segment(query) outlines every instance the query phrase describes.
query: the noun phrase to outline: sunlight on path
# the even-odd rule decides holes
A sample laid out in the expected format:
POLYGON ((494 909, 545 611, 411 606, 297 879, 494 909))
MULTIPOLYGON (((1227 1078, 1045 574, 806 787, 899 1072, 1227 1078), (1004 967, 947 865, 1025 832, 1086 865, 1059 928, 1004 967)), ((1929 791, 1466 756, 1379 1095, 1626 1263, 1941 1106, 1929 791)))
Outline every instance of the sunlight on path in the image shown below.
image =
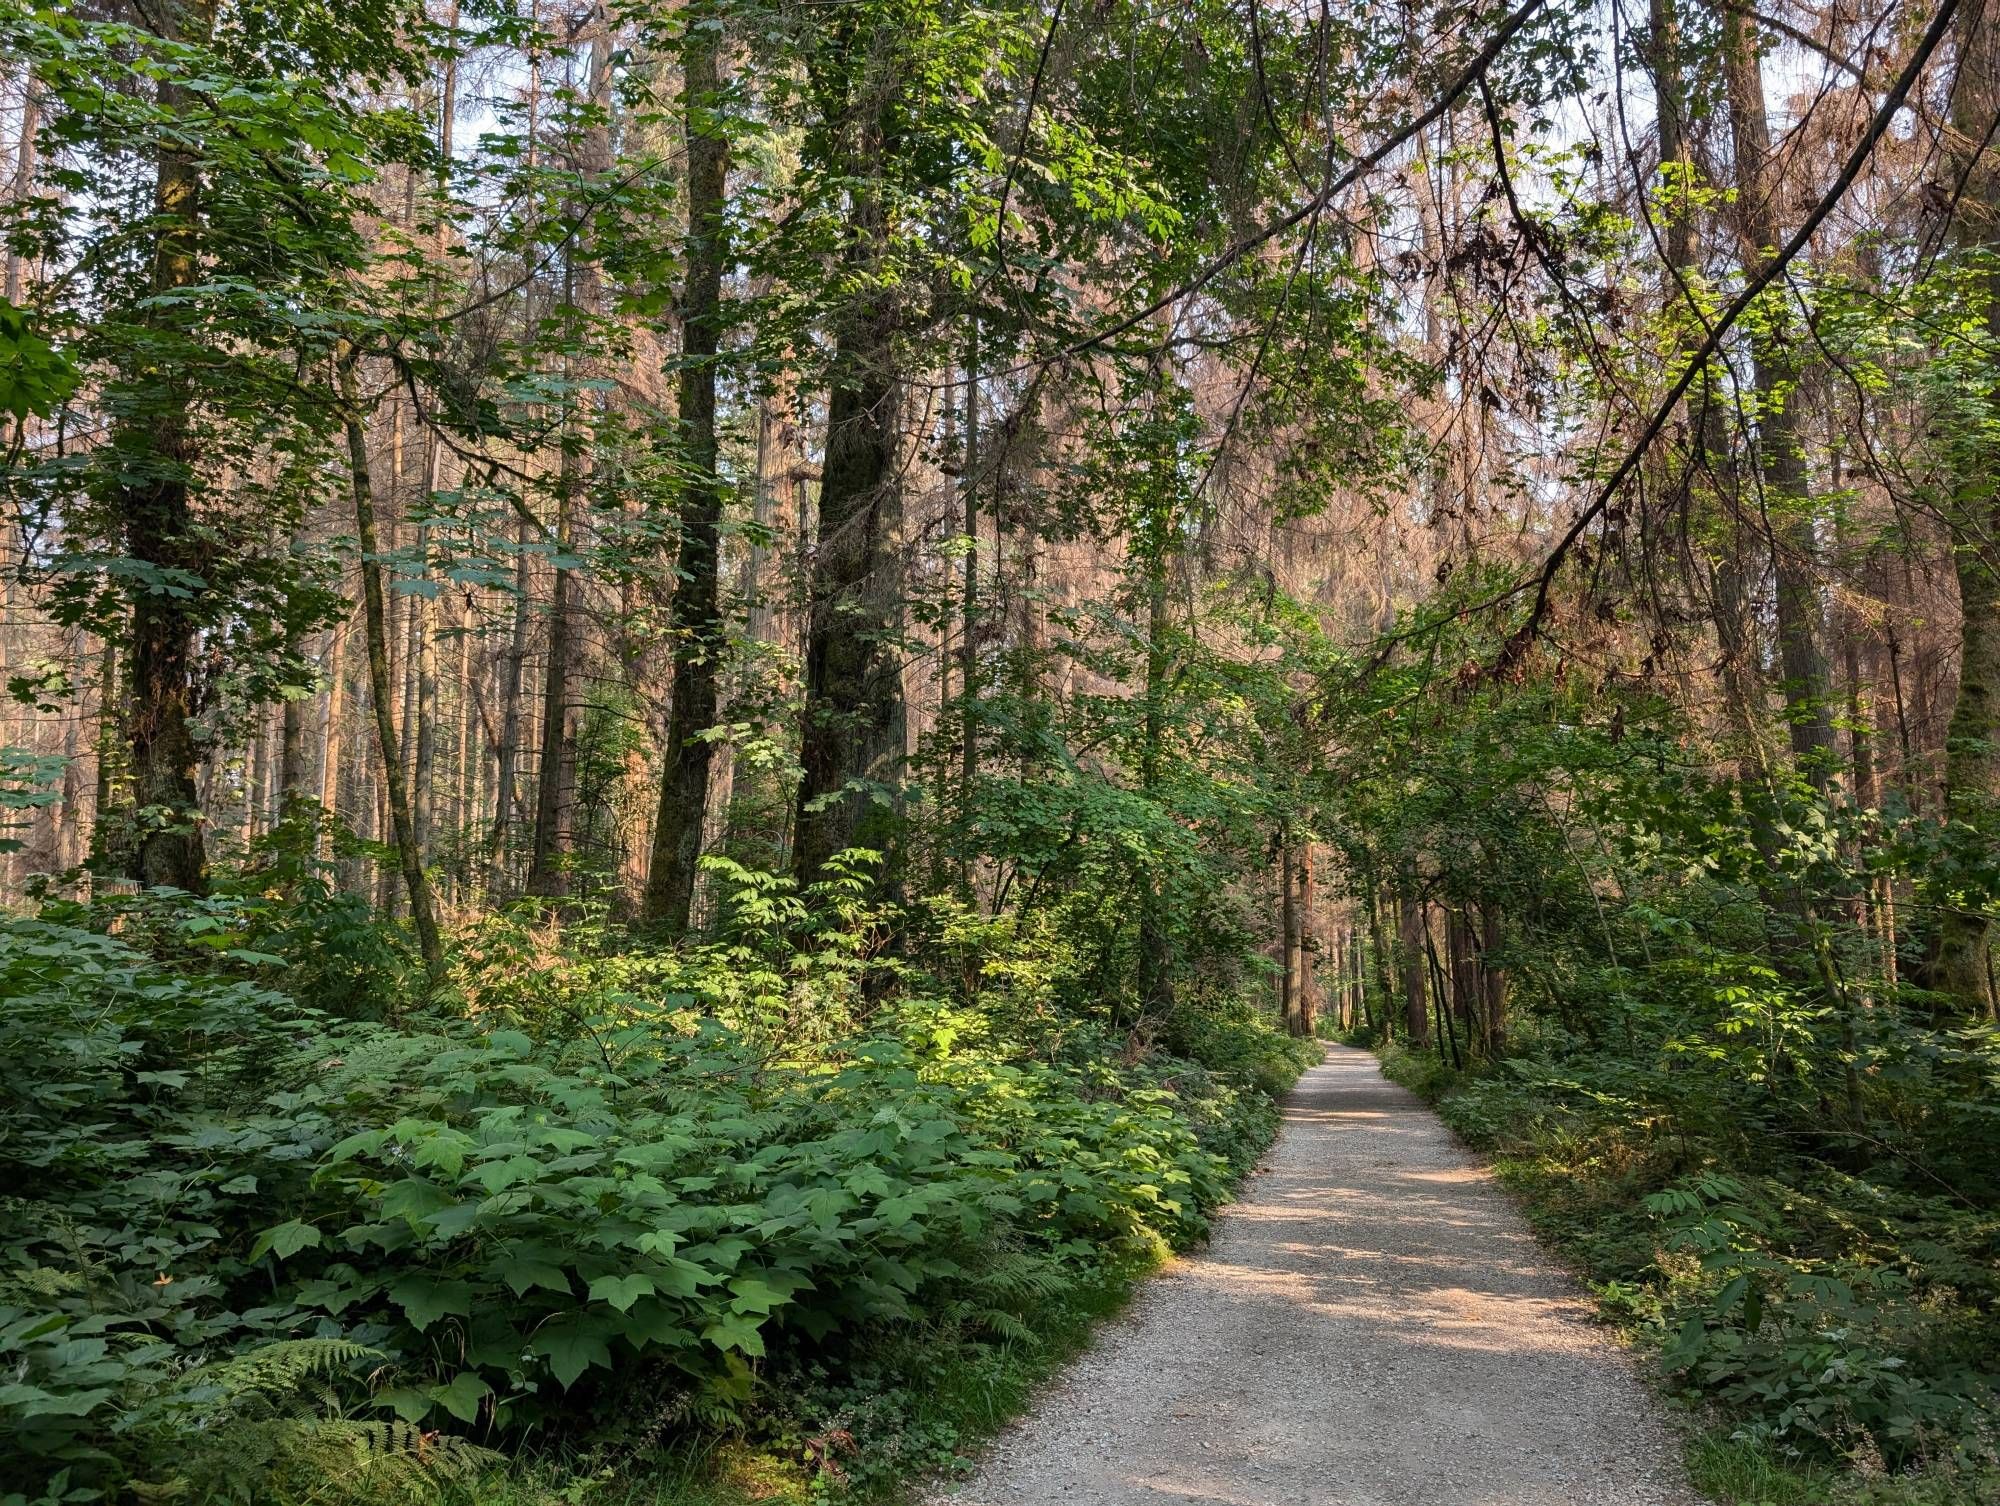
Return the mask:
POLYGON ((998 1439, 976 1477, 939 1495, 962 1506, 1196 1506, 1690 1506, 1699 1499, 1686 1486, 1676 1446, 1623 1351, 1590 1319, 1588 1302, 1539 1250, 1508 1200, 1417 1099, 1383 1079, 1368 1053, 1334 1046, 1288 1101, 1283 1134, 1237 1203, 1218 1220, 1211 1247, 1156 1279, 1024 1422, 998 1439))

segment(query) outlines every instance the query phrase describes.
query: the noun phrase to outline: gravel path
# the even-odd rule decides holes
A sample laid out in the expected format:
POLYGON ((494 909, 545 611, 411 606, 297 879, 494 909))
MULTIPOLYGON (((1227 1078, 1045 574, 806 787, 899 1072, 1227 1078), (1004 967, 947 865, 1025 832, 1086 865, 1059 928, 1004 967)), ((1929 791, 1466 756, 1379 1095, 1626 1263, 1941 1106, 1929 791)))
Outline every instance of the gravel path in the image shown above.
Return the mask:
POLYGON ((995 1442, 977 1475, 936 1499, 972 1506, 1697 1506, 1669 1431, 1615 1340, 1590 1321, 1588 1302, 1537 1247, 1509 1200, 1414 1096, 1384 1080, 1370 1054, 1336 1046, 1287 1101, 1283 1134, 1201 1254, 1162 1273, 1025 1419, 995 1442))

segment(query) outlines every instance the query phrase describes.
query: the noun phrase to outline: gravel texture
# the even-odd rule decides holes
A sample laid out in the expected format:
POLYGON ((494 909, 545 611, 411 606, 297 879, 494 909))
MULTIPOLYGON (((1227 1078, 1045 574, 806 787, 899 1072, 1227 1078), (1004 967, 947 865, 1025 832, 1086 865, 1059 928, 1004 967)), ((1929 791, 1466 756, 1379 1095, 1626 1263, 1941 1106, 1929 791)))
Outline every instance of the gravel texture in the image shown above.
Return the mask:
POLYGON ((1669 1429, 1614 1338, 1591 1321, 1588 1301, 1536 1245, 1510 1201, 1416 1097, 1384 1080, 1370 1054, 1336 1046, 1287 1101, 1282 1135, 1235 1205, 1218 1219, 1210 1247, 1146 1284, 1133 1305, 1022 1421, 997 1439, 974 1476, 934 1497, 961 1506, 1268 1506, 1696 1506, 1669 1429))

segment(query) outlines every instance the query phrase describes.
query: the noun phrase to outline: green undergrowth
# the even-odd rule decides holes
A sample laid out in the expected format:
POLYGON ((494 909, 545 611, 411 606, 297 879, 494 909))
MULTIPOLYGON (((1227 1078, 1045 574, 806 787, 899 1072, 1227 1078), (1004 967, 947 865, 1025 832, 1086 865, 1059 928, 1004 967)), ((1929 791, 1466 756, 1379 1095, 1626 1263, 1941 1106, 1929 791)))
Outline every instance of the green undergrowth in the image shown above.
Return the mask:
POLYGON ((1673 1076, 1619 1054, 1573 1055, 1555 1032, 1521 1041, 1512 1057, 1455 1070, 1429 1049, 1392 1045, 1381 1050, 1386 1074, 1429 1100, 1464 1142, 1487 1155, 1542 1240, 1587 1280, 1602 1316, 1645 1350, 1663 1390, 1688 1410, 1690 1475, 1698 1489, 1729 1506, 1963 1506, 2000 1499, 1994 1411, 1997 1222, 1988 1211, 1938 1191, 1936 1173, 1911 1176, 1909 1153, 1884 1165, 1798 1154, 1770 1116, 1689 1115, 1671 1100, 1673 1076))
POLYGON ((656 949, 609 928, 560 934, 530 915, 461 936, 450 987, 412 1003, 392 963, 328 977, 324 941, 344 923, 341 903, 154 895, 0 922, 0 1161, 0 1500, 11 1506, 118 1500, 703 1503, 832 1495, 874 1500, 953 1462, 1006 1418, 1155 1262, 1194 1241, 1276 1128, 1274 1101, 1306 1059, 1242 998, 1185 996, 1169 1015, 1138 1018, 1069 997, 1042 936, 969 920, 948 908, 906 921, 902 946, 879 944, 895 917, 864 906, 858 881, 803 898, 744 874, 734 924, 714 943, 656 949), (953 985, 923 963, 949 956, 953 985))
POLYGON ((632 1458, 611 1450, 572 1450, 522 1461, 451 1500, 450 1506, 738 1506, 751 1502, 801 1503, 825 1499, 861 1504, 899 1501, 928 1480, 964 1473, 978 1448, 1027 1408, 1042 1385, 1086 1347, 1097 1325, 1120 1311, 1157 1262, 1136 1257, 1079 1282, 1027 1316, 1023 1333, 1010 1340, 982 1342, 931 1332, 912 1332, 871 1348, 853 1368, 834 1374, 822 1367, 772 1378, 772 1410, 752 1432, 711 1436, 632 1458))

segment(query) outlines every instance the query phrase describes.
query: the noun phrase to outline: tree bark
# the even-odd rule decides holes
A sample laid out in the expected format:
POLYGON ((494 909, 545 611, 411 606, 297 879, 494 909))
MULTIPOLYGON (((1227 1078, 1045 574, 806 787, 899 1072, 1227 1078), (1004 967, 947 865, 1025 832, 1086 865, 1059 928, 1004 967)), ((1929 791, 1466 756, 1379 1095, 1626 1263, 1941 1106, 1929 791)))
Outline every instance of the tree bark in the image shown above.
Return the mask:
POLYGON ((497 744, 494 750, 496 766, 493 813, 485 846, 488 891, 496 895, 506 893, 506 848, 511 820, 519 799, 517 790, 521 727, 521 699, 528 648, 531 579, 528 547, 531 536, 526 518, 517 519, 515 576, 510 637, 500 676, 501 720, 497 744))
MULTIPOLYGON (((116 502, 130 556, 161 578, 132 585, 131 698, 127 718, 138 829, 132 851, 131 876, 147 887, 166 885, 196 892, 205 889, 205 855, 196 778, 199 755, 194 736, 197 636, 208 559, 195 527, 189 482, 197 456, 191 409, 194 397, 181 373, 162 376, 113 444, 121 474, 116 502)), ((162 146, 155 165, 154 212, 159 226, 150 285, 156 298, 166 300, 199 281, 200 177, 196 163, 178 149, 162 146)), ((166 7, 163 33, 175 41, 204 43, 213 27, 212 0, 186 0, 166 7)), ((190 103, 179 85, 162 83, 159 103, 171 114, 190 103)), ((151 316, 171 321, 172 311, 151 316)))
POLYGON ((129 739, 122 722, 122 708, 125 703, 116 638, 107 635, 102 641, 97 680, 98 692, 98 724, 96 738, 95 795, 88 865, 97 875, 128 871, 130 830, 129 811, 121 797, 121 765, 129 739))
POLYGON ((1399 895, 1399 948, 1402 966, 1406 1033, 1420 1047, 1430 1040, 1430 1028, 1426 1005, 1427 971, 1425 924, 1422 904, 1413 892, 1399 895))
POLYGON ((1281 970, 1279 1018, 1289 1034, 1298 1035, 1297 1018, 1300 1010, 1301 990, 1297 967, 1297 903, 1294 847, 1288 838, 1281 836, 1279 869, 1280 909, 1279 957, 1281 970))
MULTIPOLYGON (((831 856, 846 848, 866 848, 889 853, 894 833, 893 807, 883 792, 899 782, 902 756, 902 678, 892 643, 897 580, 891 553, 895 531, 893 313, 885 293, 872 289, 842 323, 836 351, 811 585, 803 726, 793 865, 802 884, 817 880, 831 856)), ((878 255, 887 222, 873 189, 856 190, 850 262, 863 277, 878 255)), ((880 162, 882 136, 875 128, 863 161, 880 162)))
MULTIPOLYGON (((24 202, 33 189, 36 175, 37 141, 41 102, 40 87, 31 67, 24 67, 22 112, 13 177, 11 199, 16 205, 24 202)), ((4 294, 6 303, 18 304, 23 293, 26 264, 18 249, 10 246, 6 252, 4 294)))
POLYGON ((641 917, 669 936, 688 930, 697 882, 715 747, 706 735, 718 720, 718 672, 728 644, 719 602, 720 524, 724 490, 718 471, 716 368, 721 332, 721 287, 729 256, 725 204, 729 143, 719 118, 721 28, 706 5, 689 7, 684 54, 683 131, 686 149, 689 228, 683 308, 683 351, 678 382, 680 461, 684 474, 676 588, 671 619, 675 658, 672 697, 665 741, 665 762, 641 917))
MULTIPOLYGON (((1836 749, 1831 717, 1831 684, 1824 650, 1818 590, 1815 504, 1806 468, 1798 410, 1798 370, 1784 342, 1760 325, 1750 332, 1751 361, 1757 401, 1755 436, 1775 573, 1778 646, 1791 748, 1800 769, 1817 789, 1825 790, 1835 765, 1836 749)), ((1782 241, 1777 213, 1782 187, 1769 130, 1757 26, 1741 7, 1722 6, 1723 60, 1737 182, 1736 216, 1746 271, 1760 270, 1782 241)))
POLYGON ((532 895, 557 898, 566 889, 561 860, 568 850, 569 781, 565 778, 572 745, 570 726, 573 668, 570 552, 574 546, 574 511, 581 464, 574 436, 565 435, 558 482, 556 552, 548 620, 547 655, 544 671, 537 785, 527 890, 532 895))
POLYGON ((442 966, 443 954, 430 886, 418 849, 409 793, 393 711, 388 645, 388 624, 367 443, 354 370, 355 353, 347 351, 339 358, 340 399, 344 412, 363 589, 363 617, 372 697, 386 793, 400 865, 425 967, 435 974, 442 966))
POLYGON ((1313 925, 1314 889, 1314 866, 1312 845, 1309 840, 1299 844, 1295 864, 1296 899, 1294 910, 1293 936, 1297 1026, 1294 1034, 1309 1039, 1315 1034, 1319 987, 1315 964, 1313 925))
MULTIPOLYGON (((1369 947, 1375 975, 1374 984, 1380 1008, 1380 1020, 1385 1039, 1393 1037, 1395 1010, 1395 996, 1390 949, 1384 915, 1385 906, 1381 886, 1370 877, 1368 900, 1369 947)), ((1376 1017, 1370 1005, 1364 985, 1362 1004, 1364 1016, 1372 1027, 1376 1017)))
POLYGON ((964 422, 965 430, 963 501, 964 550, 962 574, 960 665, 961 693, 960 722, 961 753, 959 815, 961 826, 960 887, 969 898, 972 894, 974 800, 979 764, 978 580, 980 424, 979 385, 981 356, 979 319, 975 313, 971 321, 965 369, 966 384, 964 422))
MULTIPOLYGON (((329 685, 325 730, 322 746, 318 795, 322 817, 338 819, 339 813, 340 766, 345 730, 347 680, 345 658, 349 619, 344 619, 333 628, 327 648, 327 670, 329 685)), ((315 856, 321 856, 322 841, 316 837, 314 848, 315 856)))
MULTIPOLYGON (((1141 789, 1149 798, 1157 795, 1162 780, 1169 676, 1172 668, 1168 633, 1171 608, 1169 592, 1168 551, 1173 525, 1165 498, 1158 498, 1147 524, 1147 653, 1139 776, 1141 789)), ((1165 911, 1167 896, 1163 875, 1150 867, 1141 873, 1137 982, 1140 1009, 1149 1013, 1164 1012, 1173 1002, 1173 974, 1165 911)))
POLYGON ((1482 906, 1479 969, 1483 985, 1486 1015, 1486 1036, 1490 1053, 1498 1056, 1506 1050, 1508 983, 1505 970, 1491 959, 1502 945, 1502 931, 1500 915, 1497 906, 1482 906))
MULTIPOLYGON (((1982 404, 1983 414, 1962 440, 1951 518, 1954 569, 1960 597, 1960 679, 1946 737, 1944 776, 1947 819, 1991 841, 2000 789, 2000 443, 1994 439, 1994 414, 2000 411, 2000 373, 1994 373, 1982 404)), ((1958 242, 1968 252, 2000 253, 2000 145, 1994 141, 2000 117, 2000 28, 1987 5, 1968 7, 1960 21, 1959 60, 1951 106, 1965 188, 1959 199, 1958 242)), ((1994 1018, 1996 1006, 1991 950, 1991 924, 1984 911, 1949 903, 1942 914, 1937 945, 1937 984, 1968 1009, 1994 1018)), ((1982 274, 1988 333, 2000 341, 2000 269, 1990 262, 1982 274)))

